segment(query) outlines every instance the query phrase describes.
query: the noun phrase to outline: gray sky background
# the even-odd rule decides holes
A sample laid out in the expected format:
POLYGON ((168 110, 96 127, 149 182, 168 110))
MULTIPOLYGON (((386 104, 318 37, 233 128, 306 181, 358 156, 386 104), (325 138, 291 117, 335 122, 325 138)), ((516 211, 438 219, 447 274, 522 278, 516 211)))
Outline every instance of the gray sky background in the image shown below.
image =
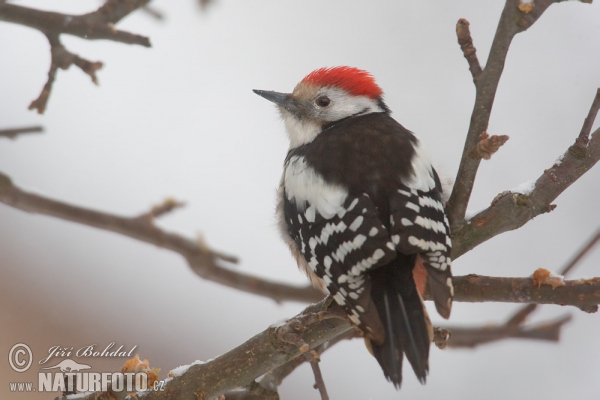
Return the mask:
MULTIPOLYGON (((240 256, 239 270, 284 282, 303 284, 305 280, 276 232, 274 215, 275 193, 288 143, 274 106, 253 94, 252 89, 288 91, 309 72, 322 66, 351 65, 373 72, 396 119, 422 139, 443 176, 455 177, 476 91, 454 34, 457 19, 468 18, 480 61, 484 65, 504 1, 497 0, 372 2, 320 1, 285 2, 270 0, 237 2, 221 0, 203 14, 193 0, 153 1, 167 18, 161 23, 138 11, 117 27, 150 36, 152 49, 62 36, 67 48, 83 57, 104 62, 96 88, 80 70, 59 71, 45 116, 26 110, 45 82, 50 58, 47 40, 37 31, 0 22, 0 129, 42 123, 45 134, 24 136, 15 141, 0 140, 0 169, 22 187, 70 203, 124 215, 137 215, 170 195, 188 203, 187 207, 159 220, 162 227, 191 236, 201 233, 213 247, 240 256)), ((177 255, 124 237, 51 218, 28 214, 0 205, 0 350, 3 360, 13 343, 30 343, 37 361, 53 346, 105 345, 113 341, 136 349, 165 375, 176 366, 213 358, 240 344, 273 323, 297 313, 306 306, 295 302, 282 304, 235 291, 198 278, 177 255)), ((568 2, 552 6, 531 29, 514 38, 489 125, 490 134, 508 134, 511 140, 490 160, 482 163, 469 209, 484 209, 498 193, 534 179, 575 141, 600 81, 600 6, 568 2)), ((427 386, 420 385, 407 365, 399 394, 387 380, 360 340, 339 344, 322 356, 321 366, 332 399, 517 399, 595 398, 600 392, 600 322, 597 315, 546 305, 532 316, 535 322, 570 314, 575 318, 564 329, 560 344, 511 340, 473 350, 432 350, 427 386)), ((529 276, 539 266, 557 271, 599 226, 600 167, 594 168, 557 199, 555 212, 538 217, 520 230, 500 235, 457 260, 453 266, 456 275, 529 276)), ((518 305, 455 303, 450 323, 476 325, 505 321, 518 305)), ((283 399, 318 399, 309 366, 302 366, 279 388, 283 399)), ((14 3, 77 14, 96 9, 98 1, 18 1, 14 3)), ((593 251, 572 274, 571 278, 600 276, 600 249, 593 251)), ((20 375, 7 369, 3 361, 0 390, 4 399, 24 399, 29 396, 7 394, 8 382, 36 378, 37 372, 20 375)), ((120 369, 122 360, 90 363, 96 368, 120 369)))

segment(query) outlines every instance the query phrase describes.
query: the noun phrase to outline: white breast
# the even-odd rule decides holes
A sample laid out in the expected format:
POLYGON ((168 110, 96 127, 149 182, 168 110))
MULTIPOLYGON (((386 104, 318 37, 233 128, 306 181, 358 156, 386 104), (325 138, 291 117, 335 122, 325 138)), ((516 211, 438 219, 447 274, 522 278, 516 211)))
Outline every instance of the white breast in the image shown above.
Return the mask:
POLYGON ((286 165, 284 175, 284 186, 288 200, 294 200, 297 206, 299 211, 305 212, 309 219, 314 217, 315 212, 319 214, 326 219, 330 219, 342 209, 348 194, 347 190, 341 186, 325 182, 322 176, 307 164, 303 156, 292 156, 286 165))

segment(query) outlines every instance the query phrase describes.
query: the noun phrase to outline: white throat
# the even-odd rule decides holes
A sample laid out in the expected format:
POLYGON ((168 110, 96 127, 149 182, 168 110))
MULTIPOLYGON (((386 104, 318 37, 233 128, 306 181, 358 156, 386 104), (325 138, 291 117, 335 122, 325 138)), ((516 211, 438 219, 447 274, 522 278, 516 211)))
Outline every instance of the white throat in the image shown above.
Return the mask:
POLYGON ((290 149, 292 149, 313 141, 317 135, 321 132, 321 126, 314 121, 310 120, 299 120, 289 113, 283 111, 282 117, 290 143, 290 149))

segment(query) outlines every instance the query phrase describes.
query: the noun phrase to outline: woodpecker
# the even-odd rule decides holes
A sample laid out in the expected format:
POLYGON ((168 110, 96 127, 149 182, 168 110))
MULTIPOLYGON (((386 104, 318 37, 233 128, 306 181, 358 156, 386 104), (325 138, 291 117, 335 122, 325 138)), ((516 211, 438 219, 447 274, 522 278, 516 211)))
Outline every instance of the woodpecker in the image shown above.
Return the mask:
POLYGON ((405 355, 420 382, 425 383, 429 368, 428 359, 432 330, 421 295, 427 282, 437 310, 442 317, 449 318, 453 297, 450 231, 442 200, 442 185, 425 149, 414 135, 391 117, 391 112, 383 100, 383 92, 368 72, 353 67, 341 66, 316 70, 307 75, 289 94, 255 89, 256 94, 276 104, 283 120, 290 144, 279 189, 276 213, 281 234, 301 269, 305 271, 313 285, 327 293, 347 312, 350 321, 362 330, 386 378, 399 390, 402 379, 402 363, 405 355))

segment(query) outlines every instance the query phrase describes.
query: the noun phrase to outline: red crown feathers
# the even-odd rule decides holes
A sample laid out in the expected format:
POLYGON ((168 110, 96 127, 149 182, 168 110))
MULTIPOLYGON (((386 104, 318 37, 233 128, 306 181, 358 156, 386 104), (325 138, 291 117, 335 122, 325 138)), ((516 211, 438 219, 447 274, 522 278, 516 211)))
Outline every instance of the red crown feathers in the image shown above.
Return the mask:
POLYGON ((369 72, 352 67, 344 66, 338 66, 340 67, 322 68, 318 69, 312 72, 303 79, 302 82, 321 86, 330 86, 342 89, 355 96, 364 96, 375 99, 381 96, 383 92, 379 86, 375 82, 374 78, 369 72))

